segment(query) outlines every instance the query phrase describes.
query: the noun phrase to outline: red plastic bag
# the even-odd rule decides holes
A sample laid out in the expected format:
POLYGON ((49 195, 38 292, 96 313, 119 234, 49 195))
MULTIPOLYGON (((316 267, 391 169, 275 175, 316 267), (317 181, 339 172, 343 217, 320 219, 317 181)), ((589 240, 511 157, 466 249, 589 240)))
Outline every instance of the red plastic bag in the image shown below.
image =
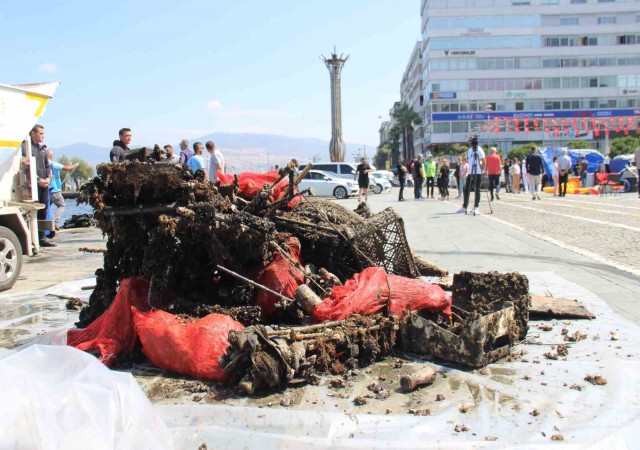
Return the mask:
POLYGON ((220 185, 229 185, 233 184, 234 180, 234 178, 233 174, 217 172, 219 173, 217 175, 220 180, 220 185))
MULTIPOLYGON (((272 261, 258 277, 256 281, 262 285, 291 299, 296 290, 304 281, 304 274, 277 250, 272 261)), ((274 306, 280 299, 279 297, 263 290, 258 290, 254 302, 255 305, 260 307, 263 318, 271 317, 276 311, 274 306)), ((299 267, 301 266, 300 255, 300 243, 296 238, 290 237, 286 244, 289 254, 299 267)))
POLYGON ((148 301, 149 281, 146 277, 136 277, 122 280, 118 291, 112 303, 106 311, 85 329, 70 329, 67 333, 67 344, 80 350, 97 353, 99 360, 109 367, 120 353, 127 353, 133 350, 136 339, 136 333, 130 306, 134 306, 139 310, 145 310, 149 309, 148 301))
POLYGON ((142 344, 142 351, 155 366, 199 379, 223 381, 225 376, 225 370, 220 367, 219 360, 229 346, 228 339, 229 331, 236 331, 243 330, 244 326, 227 315, 219 314, 211 314, 199 320, 189 322, 176 316, 161 310, 142 312, 131 307, 134 317, 136 330, 142 344))
POLYGON ((438 286, 426 283, 419 279, 407 278, 394 275, 388 275, 381 267, 369 267, 347 281, 344 286, 335 286, 330 297, 325 299, 314 308, 314 319, 319 322, 335 320, 343 320, 355 314, 364 315, 371 315, 382 311, 386 307, 390 315, 400 317, 405 310, 421 310, 425 309, 431 312, 444 314, 447 318, 451 318, 451 297, 438 286))

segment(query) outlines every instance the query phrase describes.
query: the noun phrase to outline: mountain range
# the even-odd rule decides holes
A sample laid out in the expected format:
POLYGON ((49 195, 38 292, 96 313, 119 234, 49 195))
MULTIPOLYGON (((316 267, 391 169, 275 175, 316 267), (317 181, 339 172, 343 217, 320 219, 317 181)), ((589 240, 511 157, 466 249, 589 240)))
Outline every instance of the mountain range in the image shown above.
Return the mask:
MULTIPOLYGON (((301 163, 312 161, 329 161, 329 142, 320 139, 291 137, 278 135, 246 133, 228 133, 220 132, 203 136, 190 140, 191 144, 197 141, 204 143, 209 140, 213 141, 224 156, 229 171, 236 172, 247 170, 262 171, 277 164, 282 166, 294 157, 301 163)), ((54 149, 54 156, 56 160, 64 154, 69 158, 80 157, 92 166, 108 161, 109 152, 111 147, 100 147, 95 145, 83 143, 77 143, 54 149)), ((353 161, 357 159, 357 155, 365 150, 368 157, 373 157, 376 151, 375 147, 359 144, 347 144, 346 161, 353 161)), ((179 143, 171 143, 175 151, 179 151, 179 143)), ((157 143, 163 146, 167 143, 157 143)))

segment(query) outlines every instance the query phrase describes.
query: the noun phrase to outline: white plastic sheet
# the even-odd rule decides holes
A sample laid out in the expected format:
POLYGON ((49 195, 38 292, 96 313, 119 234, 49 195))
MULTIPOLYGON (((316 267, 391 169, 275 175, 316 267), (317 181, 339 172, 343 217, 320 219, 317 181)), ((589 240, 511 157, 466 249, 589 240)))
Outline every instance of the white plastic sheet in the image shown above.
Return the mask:
POLYGON ((94 357, 71 347, 33 345, 0 360, 0 384, 3 390, 0 406, 0 448, 5 449, 166 449, 173 448, 172 437, 133 377, 129 374, 109 370, 94 357))

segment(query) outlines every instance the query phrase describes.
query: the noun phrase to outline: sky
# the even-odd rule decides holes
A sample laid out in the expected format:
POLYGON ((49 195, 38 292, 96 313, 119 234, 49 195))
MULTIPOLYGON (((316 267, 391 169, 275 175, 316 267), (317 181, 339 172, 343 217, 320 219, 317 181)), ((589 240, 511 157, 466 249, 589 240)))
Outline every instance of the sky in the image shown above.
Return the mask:
POLYGON ((61 146, 81 142, 108 147, 117 136, 117 130, 125 126, 133 129, 133 145, 165 144, 216 132, 251 132, 330 140, 330 76, 320 56, 330 57, 335 44, 337 52, 350 56, 342 71, 343 136, 346 142, 378 146, 380 122, 387 118, 394 101, 399 101, 401 79, 416 41, 420 38, 420 0, 224 0, 199 0, 189 1, 141 0, 100 2, 87 0, 31 1, 3 0, 0 4, 0 83, 8 85, 58 80, 62 83, 41 119, 49 146, 61 146))

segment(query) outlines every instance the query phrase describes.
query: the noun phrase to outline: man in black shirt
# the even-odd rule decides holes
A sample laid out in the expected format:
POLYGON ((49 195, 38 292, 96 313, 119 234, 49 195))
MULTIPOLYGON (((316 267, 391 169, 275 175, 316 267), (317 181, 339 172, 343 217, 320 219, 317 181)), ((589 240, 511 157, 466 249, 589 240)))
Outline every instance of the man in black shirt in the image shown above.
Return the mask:
MULTIPOLYGON (((47 147, 43 143, 45 135, 42 125, 36 124, 33 128, 30 133, 32 152, 32 156, 34 156, 36 161, 36 174, 38 190, 38 201, 44 205, 43 209, 38 210, 37 215, 38 220, 46 220, 48 208, 50 203, 49 198, 49 185, 52 178, 52 173, 47 153, 47 147)), ((41 247, 53 247, 57 245, 46 238, 45 231, 39 231, 39 243, 41 247)))
POLYGON ((370 166, 366 162, 366 158, 362 157, 361 159, 361 163, 357 166, 356 171, 354 174, 354 182, 357 176, 359 188, 358 198, 358 202, 362 202, 362 194, 366 195, 365 196, 365 202, 368 198, 369 178, 369 174, 372 170, 370 166))
POLYGON ((121 162, 125 160, 125 154, 129 149, 129 145, 132 139, 132 133, 130 128, 122 128, 119 132, 119 140, 114 140, 113 145, 110 154, 110 161, 114 163, 121 162))
POLYGON ((406 181, 407 168, 404 164, 404 161, 402 157, 400 157, 397 166, 397 173, 398 179, 400 186, 398 201, 405 201, 403 194, 404 189, 406 181))

